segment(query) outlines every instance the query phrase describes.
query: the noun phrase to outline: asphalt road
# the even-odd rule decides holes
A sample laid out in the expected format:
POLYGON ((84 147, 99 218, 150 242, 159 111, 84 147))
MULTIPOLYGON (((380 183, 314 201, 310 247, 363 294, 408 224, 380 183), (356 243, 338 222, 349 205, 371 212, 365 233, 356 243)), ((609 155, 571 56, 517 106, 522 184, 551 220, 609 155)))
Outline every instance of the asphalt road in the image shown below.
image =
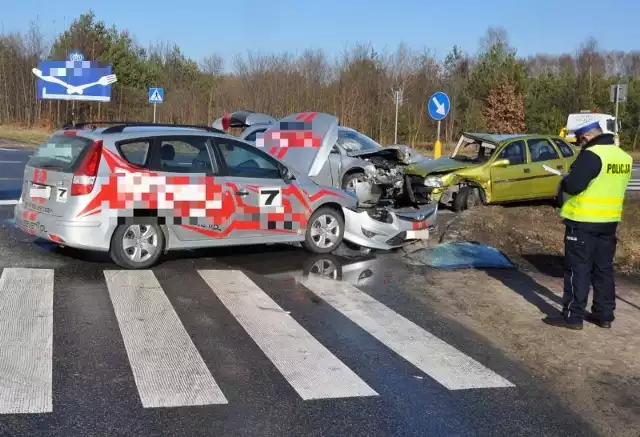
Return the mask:
POLYGON ((107 436, 351 436, 538 436, 585 437, 594 435, 581 419, 567 409, 541 382, 478 337, 415 298, 421 290, 407 286, 414 274, 424 275, 423 267, 405 265, 400 252, 363 256, 341 250, 337 256, 314 257, 299 248, 287 245, 184 252, 166 256, 160 265, 149 271, 122 271, 102 255, 62 249, 19 232, 11 223, 11 206, 0 206, 0 309, 0 436, 107 436), (315 276, 324 268, 324 277, 315 276))
POLYGON ((34 153, 34 149, 17 148, 13 147, 8 143, 0 140, 0 205, 5 204, 11 204, 13 200, 17 200, 20 196, 21 185, 23 178, 24 168, 30 157, 34 153))

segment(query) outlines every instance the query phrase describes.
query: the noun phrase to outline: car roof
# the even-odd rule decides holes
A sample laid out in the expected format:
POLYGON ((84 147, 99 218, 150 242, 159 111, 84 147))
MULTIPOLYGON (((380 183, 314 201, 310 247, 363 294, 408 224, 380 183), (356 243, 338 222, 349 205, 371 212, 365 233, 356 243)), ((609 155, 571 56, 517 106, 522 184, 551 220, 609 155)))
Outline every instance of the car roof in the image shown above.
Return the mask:
POLYGON ((465 132, 463 135, 473 139, 477 139, 483 141, 495 144, 499 144, 505 141, 520 139, 524 140, 534 138, 558 138, 558 135, 536 134, 527 134, 523 133, 519 134, 500 134, 478 133, 469 133, 465 132))
POLYGON ((90 123, 79 123, 67 126, 55 132, 54 135, 59 135, 71 132, 90 138, 103 138, 108 135, 113 135, 119 138, 133 138, 143 136, 148 136, 196 134, 206 136, 214 136, 231 138, 237 140, 237 138, 228 134, 221 130, 207 126, 195 125, 165 124, 157 123, 131 122, 113 122, 106 126, 102 127, 94 125, 90 123))

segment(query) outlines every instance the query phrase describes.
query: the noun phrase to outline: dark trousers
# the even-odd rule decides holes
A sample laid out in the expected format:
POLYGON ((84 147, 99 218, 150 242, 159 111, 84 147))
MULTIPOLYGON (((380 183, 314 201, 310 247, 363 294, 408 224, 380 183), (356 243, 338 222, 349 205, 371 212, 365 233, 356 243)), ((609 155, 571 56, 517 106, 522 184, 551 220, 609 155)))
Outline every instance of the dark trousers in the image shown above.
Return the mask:
POLYGON ((564 281, 563 308, 563 316, 570 322, 581 323, 584 318, 590 285, 594 286, 594 295, 591 311, 594 317, 601 321, 613 321, 615 306, 615 285, 613 271, 613 263, 617 242, 615 229, 599 230, 586 229, 567 224, 565 234, 564 281))

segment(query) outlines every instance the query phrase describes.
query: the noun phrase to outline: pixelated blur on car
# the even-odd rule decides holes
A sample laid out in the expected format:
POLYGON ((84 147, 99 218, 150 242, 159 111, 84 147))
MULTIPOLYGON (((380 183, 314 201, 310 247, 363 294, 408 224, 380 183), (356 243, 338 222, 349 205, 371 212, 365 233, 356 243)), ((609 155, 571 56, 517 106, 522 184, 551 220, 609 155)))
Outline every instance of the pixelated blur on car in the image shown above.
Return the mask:
MULTIPOLYGON (((357 211, 357 199, 352 192, 319 184, 311 180, 318 168, 317 159, 301 160, 312 149, 314 157, 334 143, 331 128, 336 118, 315 112, 301 130, 294 123, 298 113, 275 123, 269 134, 275 138, 288 137, 285 143, 278 139, 263 150, 211 127, 133 123, 117 123, 102 127, 87 123, 71 126, 56 132, 32 157, 25 168, 21 197, 15 209, 16 224, 25 232, 64 246, 108 252, 115 263, 125 268, 147 268, 157 263, 161 255, 168 250, 269 243, 302 243, 305 248, 314 253, 330 253, 340 245, 343 239, 352 238, 354 244, 363 244, 356 236, 351 236, 345 222, 350 212, 357 211)), ((398 246, 410 241, 405 232, 400 239, 392 224, 388 231, 394 233, 398 246)), ((419 229, 425 219, 407 224, 412 229, 419 229)), ((361 228, 366 223, 350 223, 361 228)))

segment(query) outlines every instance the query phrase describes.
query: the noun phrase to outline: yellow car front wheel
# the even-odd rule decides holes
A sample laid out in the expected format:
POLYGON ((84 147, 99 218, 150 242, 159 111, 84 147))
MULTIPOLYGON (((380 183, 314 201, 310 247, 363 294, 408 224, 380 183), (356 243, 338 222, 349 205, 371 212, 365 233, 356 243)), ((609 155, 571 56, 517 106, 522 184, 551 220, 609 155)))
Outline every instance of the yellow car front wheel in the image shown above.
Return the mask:
POLYGON ((459 212, 469 209, 482 204, 482 202, 477 188, 468 186, 463 186, 458 191, 454 198, 452 207, 454 211, 459 212))

